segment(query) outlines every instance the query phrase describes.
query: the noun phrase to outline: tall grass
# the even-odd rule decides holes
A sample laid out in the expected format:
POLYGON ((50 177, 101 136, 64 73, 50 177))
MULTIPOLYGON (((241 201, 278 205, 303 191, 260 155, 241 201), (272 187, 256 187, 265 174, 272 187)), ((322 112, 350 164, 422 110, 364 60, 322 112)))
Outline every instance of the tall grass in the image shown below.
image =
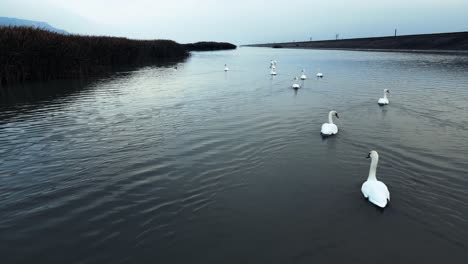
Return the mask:
POLYGON ((46 80, 72 78, 102 75, 110 72, 122 66, 127 66, 158 63, 163 61, 183 59, 189 55, 186 47, 171 40, 133 40, 125 38, 98 36, 64 35, 44 30, 27 27, 0 27, 0 86, 31 80, 46 80))

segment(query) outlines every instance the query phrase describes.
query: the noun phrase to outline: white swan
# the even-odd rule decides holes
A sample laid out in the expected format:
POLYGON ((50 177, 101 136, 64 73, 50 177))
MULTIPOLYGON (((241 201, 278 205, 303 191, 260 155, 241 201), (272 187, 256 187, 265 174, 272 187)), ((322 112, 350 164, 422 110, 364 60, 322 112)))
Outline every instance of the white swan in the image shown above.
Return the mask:
POLYGON ((384 208, 390 200, 390 194, 386 185, 382 182, 376 179, 376 172, 379 156, 377 152, 372 150, 367 157, 372 159, 371 162, 369 174, 368 179, 363 184, 361 190, 365 198, 366 198, 372 203, 382 208, 384 208))
POLYGON ((302 73, 302 74, 300 78, 302 80, 306 80, 307 78, 306 74, 305 76, 305 71, 303 68, 302 73))
POLYGON ((316 73, 317 78, 323 78, 323 75, 320 71, 320 69, 317 74, 316 73))
POLYGON ((270 75, 274 76, 277 75, 276 70, 276 61, 272 60, 271 59, 270 66, 271 70, 270 75))
POLYGON ((335 111, 330 111, 328 117, 328 123, 324 123, 321 128, 321 134, 324 136, 330 136, 338 133, 338 128, 333 122, 333 115, 334 115, 338 118, 339 118, 338 113, 335 111))
POLYGON ((295 79, 295 81, 292 86, 293 89, 299 89, 301 86, 297 83, 298 77, 295 77, 294 81, 295 79))
POLYGON ((388 89, 384 89, 384 97, 379 99, 378 102, 379 105, 388 105, 389 103, 389 101, 387 97, 387 93, 391 93, 390 92, 388 89))
POLYGON ((225 66, 224 71, 228 71, 230 69, 226 66, 228 65, 226 63, 225 66))
POLYGON ((270 68, 275 69, 276 69, 276 63, 278 63, 274 60, 271 60, 270 64, 270 68))

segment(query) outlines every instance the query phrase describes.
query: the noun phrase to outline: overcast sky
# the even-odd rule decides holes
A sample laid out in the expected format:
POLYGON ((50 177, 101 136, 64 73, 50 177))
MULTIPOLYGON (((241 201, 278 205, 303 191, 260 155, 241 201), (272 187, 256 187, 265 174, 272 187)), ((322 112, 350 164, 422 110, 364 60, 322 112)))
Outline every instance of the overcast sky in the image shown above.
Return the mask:
POLYGON ((398 34, 404 34, 461 31, 468 31, 468 0, 292 0, 233 0, 229 1, 217 0, 53 0, 0 0, 0 16, 11 17, 42 21, 72 33, 121 36, 136 38, 153 39, 157 38, 172 39, 183 43, 203 40, 228 41, 237 44, 272 42, 313 39, 327 39, 334 38, 336 32, 343 38, 388 35, 398 28, 398 34))

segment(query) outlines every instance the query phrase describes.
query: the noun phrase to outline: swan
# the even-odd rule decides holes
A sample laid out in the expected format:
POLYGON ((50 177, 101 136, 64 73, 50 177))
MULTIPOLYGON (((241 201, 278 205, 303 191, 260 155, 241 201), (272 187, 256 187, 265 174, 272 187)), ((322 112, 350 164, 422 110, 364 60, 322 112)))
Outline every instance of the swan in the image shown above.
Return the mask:
POLYGON ((272 60, 271 59, 270 66, 271 70, 270 75, 275 76, 276 76, 277 72, 276 74, 276 61, 272 60))
POLYGON ((225 70, 226 72, 230 69, 227 67, 227 64, 225 64, 224 72, 225 70))
POLYGON ((320 71, 319 69, 317 75, 316 73, 317 78, 323 78, 323 75, 320 71))
POLYGON ((368 179, 364 182, 362 186, 361 191, 366 199, 368 199, 372 203, 382 208, 384 208, 390 200, 390 194, 386 185, 382 182, 376 179, 376 171, 379 158, 378 152, 373 150, 368 154, 367 158, 371 158, 371 162, 369 174, 368 179))
POLYGON ((300 78, 302 80, 306 80, 307 78, 306 74, 305 76, 305 71, 303 68, 302 73, 302 74, 300 78))
POLYGON ((299 89, 301 86, 297 83, 298 77, 295 77, 294 81, 295 79, 295 81, 292 86, 293 89, 299 89))
POLYGON ((276 61, 275 60, 271 60, 270 64, 270 68, 271 68, 275 69, 276 67, 276 61))
POLYGON ((387 93, 391 93, 390 92, 388 89, 384 89, 384 97, 379 99, 378 102, 379 105, 388 105, 389 103, 389 101, 387 97, 387 93))
POLYGON ((333 122, 333 115, 334 115, 338 118, 339 118, 338 113, 335 111, 330 111, 328 117, 328 123, 324 123, 321 128, 321 134, 324 136, 330 136, 338 133, 338 128, 333 122))

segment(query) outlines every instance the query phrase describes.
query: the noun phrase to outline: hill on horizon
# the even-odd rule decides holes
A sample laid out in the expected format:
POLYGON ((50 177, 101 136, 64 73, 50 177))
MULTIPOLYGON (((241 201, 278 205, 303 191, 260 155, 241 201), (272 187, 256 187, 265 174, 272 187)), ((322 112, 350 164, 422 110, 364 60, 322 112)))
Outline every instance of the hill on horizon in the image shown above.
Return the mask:
POLYGON ((54 32, 62 34, 69 34, 67 31, 60 29, 54 27, 45 22, 36 21, 23 19, 14 18, 6 17, 0 17, 0 26, 23 26, 37 28, 43 29, 54 32))

